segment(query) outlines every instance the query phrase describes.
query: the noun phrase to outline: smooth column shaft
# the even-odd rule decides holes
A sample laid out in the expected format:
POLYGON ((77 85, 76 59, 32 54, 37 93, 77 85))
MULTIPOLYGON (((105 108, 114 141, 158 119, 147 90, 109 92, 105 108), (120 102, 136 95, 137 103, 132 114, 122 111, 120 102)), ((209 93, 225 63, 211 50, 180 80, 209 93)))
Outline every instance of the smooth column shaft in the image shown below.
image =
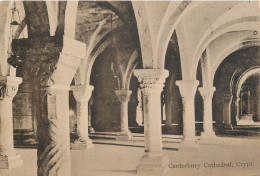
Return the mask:
POLYGON ((160 98, 160 92, 157 92, 153 91, 153 94, 148 96, 144 95, 144 124, 145 146, 145 150, 150 152, 151 153, 158 153, 162 152, 162 143, 161 116, 161 110, 160 105, 161 107, 160 98))
POLYGON ((213 130, 212 110, 212 101, 213 95, 216 89, 214 88, 216 87, 200 87, 199 90, 201 95, 203 99, 203 127, 204 131, 203 131, 202 135, 207 136, 215 136, 215 134, 213 130))
POLYGON ((121 124, 121 132, 127 131, 128 129, 128 102, 121 102, 120 108, 121 124))
POLYGON ((194 98, 199 82, 196 80, 179 80, 181 81, 176 81, 177 86, 179 86, 180 93, 182 98, 183 108, 183 141, 194 142, 195 142, 195 109, 194 98))
POLYGON ((194 102, 194 98, 192 97, 188 97, 190 98, 182 98, 183 106, 183 140, 192 141, 196 140, 195 139, 195 115, 194 102))
POLYGON ((128 127, 128 102, 129 102, 132 91, 124 89, 120 90, 116 90, 115 93, 116 94, 118 99, 120 103, 120 133, 117 137, 118 140, 128 140, 132 139, 132 135, 128 127))
POLYGON ((84 141, 88 140, 89 136, 88 138, 88 102, 86 101, 82 102, 77 102, 77 133, 79 138, 84 141))
POLYGON ((6 155, 7 156, 14 153, 14 148, 13 150, 14 145, 13 138, 13 128, 12 109, 12 99, 8 98, 7 99, 1 100, 0 101, 0 154, 4 156, 6 155))
POLYGON ((77 102, 77 131, 78 139, 72 145, 72 149, 81 150, 83 150, 94 147, 93 146, 92 141, 89 137, 89 131, 88 133, 89 123, 88 117, 89 115, 88 111, 89 109, 89 100, 92 94, 94 87, 90 85, 77 85, 71 87, 74 96, 77 102))

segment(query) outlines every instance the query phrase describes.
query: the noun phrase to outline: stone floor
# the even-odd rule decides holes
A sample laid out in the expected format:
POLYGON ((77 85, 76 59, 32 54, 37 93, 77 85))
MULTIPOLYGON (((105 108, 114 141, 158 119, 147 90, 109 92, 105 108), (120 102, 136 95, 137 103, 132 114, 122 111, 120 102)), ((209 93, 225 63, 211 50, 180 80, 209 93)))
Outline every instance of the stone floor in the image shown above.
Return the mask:
MULTIPOLYGON (((166 175, 171 176, 175 175, 180 176, 232 176, 260 176, 260 141, 258 138, 250 139, 223 137, 219 137, 213 141, 209 141, 201 142, 199 151, 195 152, 181 152, 177 150, 181 137, 169 135, 163 137, 163 142, 164 152, 168 154, 170 161, 170 167, 173 167, 180 164, 189 165, 200 164, 199 168, 169 168, 169 169, 166 175), (217 164, 222 162, 227 163, 231 163, 231 167, 221 167, 207 168, 206 166, 215 162, 217 164), (240 164, 242 163, 250 163, 248 164, 240 164)), ((94 148, 84 151, 71 150, 72 176, 101 176, 105 175, 114 176, 132 176, 136 175, 136 167, 144 149, 143 146, 143 137, 136 135, 133 141, 116 141, 112 139, 94 139, 94 148)), ((24 161, 24 166, 10 170, 0 170, 0 176, 36 176, 36 149, 16 149, 24 161)))

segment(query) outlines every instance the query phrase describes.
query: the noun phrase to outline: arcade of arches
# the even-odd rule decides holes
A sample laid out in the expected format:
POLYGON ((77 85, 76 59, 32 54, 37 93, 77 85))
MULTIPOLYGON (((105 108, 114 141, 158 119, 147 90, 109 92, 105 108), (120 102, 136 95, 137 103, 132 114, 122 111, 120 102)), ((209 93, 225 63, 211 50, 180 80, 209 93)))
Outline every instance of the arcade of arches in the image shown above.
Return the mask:
POLYGON ((169 156, 163 149, 163 136, 173 137, 178 135, 181 139, 177 148, 178 152, 196 152, 205 144, 214 144, 224 136, 239 137, 245 134, 255 136, 260 128, 260 2, 209 2, 173 1, 169 2, 115 1, 29 1, 9 2, 0 2, 0 74, 0 170, 15 168, 23 165, 23 159, 14 147, 37 148, 37 176, 71 176, 71 151, 89 151, 98 146, 98 139, 112 138, 114 143, 128 144, 140 138, 144 139, 141 146, 145 148, 137 163, 137 174, 149 175, 153 174, 160 175, 167 172, 170 163, 169 156), (14 8, 19 10, 19 20, 15 15, 14 8), (12 25, 15 19, 20 25, 12 25))

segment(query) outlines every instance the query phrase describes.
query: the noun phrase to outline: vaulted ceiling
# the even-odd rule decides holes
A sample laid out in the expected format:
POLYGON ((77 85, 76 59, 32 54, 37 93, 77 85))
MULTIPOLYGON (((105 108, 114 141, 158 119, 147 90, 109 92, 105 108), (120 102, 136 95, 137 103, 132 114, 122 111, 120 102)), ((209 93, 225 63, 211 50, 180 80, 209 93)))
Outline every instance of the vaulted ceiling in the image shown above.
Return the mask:
MULTIPOLYGON (((91 56, 100 54, 104 48, 108 46, 114 36, 115 37, 122 31, 127 31, 135 42, 135 47, 142 58, 143 68, 164 68, 165 56, 173 32, 176 32, 177 42, 180 56, 182 75, 182 79, 187 80, 196 79, 196 73, 199 60, 201 60, 202 53, 206 52, 206 61, 207 73, 212 83, 216 71, 219 66, 227 56, 236 51, 241 49, 259 45, 260 20, 259 7, 259 2, 242 2, 238 1, 222 2, 211 1, 203 2, 174 1, 170 2, 114 1, 93 1, 89 2, 83 1, 75 2, 65 1, 53 2, 36 1, 34 2, 26 1, 20 4, 20 12, 26 14, 26 22, 28 30, 28 37, 37 37, 59 35, 64 35, 75 38, 87 44, 87 53, 91 56), (104 47, 101 51, 97 49, 104 47)), ((13 3, 1 2, 0 5, 2 19, 1 20, 1 37, 6 43, 1 45, 7 46, 5 37, 8 32, 7 22, 10 17, 10 10, 13 3)), ((5 59, 1 59, 1 69, 5 71, 7 66, 5 59)), ((1 47, 1 58, 6 58, 3 53, 6 47, 1 47)), ((2 72, 2 74, 6 74, 6 71, 2 72)))

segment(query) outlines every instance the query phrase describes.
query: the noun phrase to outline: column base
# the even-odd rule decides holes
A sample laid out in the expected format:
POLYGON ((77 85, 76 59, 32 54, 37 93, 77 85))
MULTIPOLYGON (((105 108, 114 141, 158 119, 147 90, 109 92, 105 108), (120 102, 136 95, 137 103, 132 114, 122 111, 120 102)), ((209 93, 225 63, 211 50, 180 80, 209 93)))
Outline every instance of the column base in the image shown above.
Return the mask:
POLYGON ((233 128, 232 124, 226 123, 224 123, 223 126, 224 129, 227 130, 233 130, 233 128))
POLYGON ((178 151, 191 152, 195 152, 199 151, 199 145, 198 141, 194 139, 195 140, 188 140, 184 139, 186 140, 182 140, 178 148, 178 151))
POLYGON ((209 140, 217 138, 216 137, 215 132, 213 131, 209 131, 211 132, 201 132, 201 136, 200 139, 203 140, 209 140))
POLYGON ((168 167, 169 161, 168 156, 164 153, 152 154, 148 152, 145 152, 143 156, 141 158, 140 162, 137 167, 137 174, 144 175, 156 175, 160 176, 162 175, 168 171, 168 167))
POLYGON ((210 138, 200 139, 199 142, 201 144, 214 144, 212 145, 219 144, 223 144, 223 142, 220 137, 215 136, 215 137, 210 138))
POLYGON ((132 140, 133 138, 132 134, 129 130, 126 132, 121 132, 116 136, 116 140, 132 140))
POLYGON ((71 145, 71 150, 85 150, 93 148, 94 146, 91 139, 86 140, 88 141, 84 141, 77 139, 79 140, 77 140, 73 143, 71 145))
POLYGON ((239 120, 238 122, 237 120, 237 125, 253 125, 256 123, 252 120, 239 120))
POLYGON ((247 114, 245 115, 241 115, 241 118, 238 122, 237 120, 237 125, 254 125, 253 116, 253 114, 247 114))
POLYGON ((202 144, 219 144, 219 138, 216 137, 218 136, 216 136, 214 131, 210 131, 212 132, 206 132, 208 133, 203 132, 201 133, 201 137, 199 143, 202 144))
POLYGON ((163 132, 167 134, 181 134, 183 129, 182 130, 182 125, 178 125, 180 124, 176 125, 167 125, 163 128, 163 132))
POLYGON ((20 155, 14 154, 16 155, 8 156, 0 156, 0 169, 9 169, 18 167, 23 165, 23 162, 21 158, 20 159, 20 155))

